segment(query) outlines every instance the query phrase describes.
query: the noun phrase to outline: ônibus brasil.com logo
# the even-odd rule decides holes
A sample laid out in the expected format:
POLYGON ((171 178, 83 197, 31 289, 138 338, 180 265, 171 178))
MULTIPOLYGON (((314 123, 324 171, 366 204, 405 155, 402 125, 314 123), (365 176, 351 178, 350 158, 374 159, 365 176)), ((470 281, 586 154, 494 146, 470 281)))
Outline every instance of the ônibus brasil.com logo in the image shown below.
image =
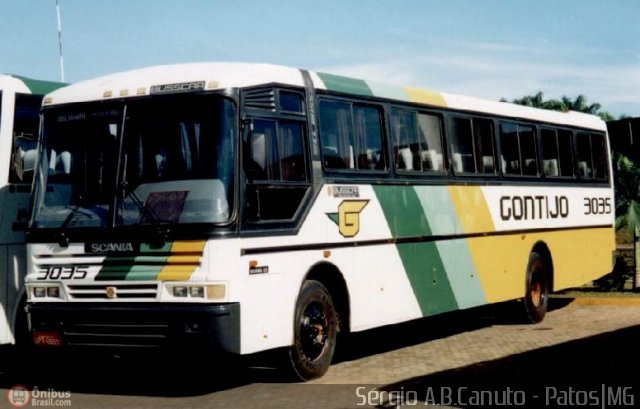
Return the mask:
POLYGON ((21 385, 16 385, 8 390, 7 397, 9 404, 13 407, 19 408, 26 407, 29 403, 31 398, 31 394, 28 389, 21 385))
POLYGON ((10 405, 15 408, 23 408, 31 404, 30 406, 48 407, 71 407, 71 391, 58 391, 50 388, 45 390, 41 390, 35 385, 31 391, 22 385, 16 385, 7 391, 7 399, 10 405))

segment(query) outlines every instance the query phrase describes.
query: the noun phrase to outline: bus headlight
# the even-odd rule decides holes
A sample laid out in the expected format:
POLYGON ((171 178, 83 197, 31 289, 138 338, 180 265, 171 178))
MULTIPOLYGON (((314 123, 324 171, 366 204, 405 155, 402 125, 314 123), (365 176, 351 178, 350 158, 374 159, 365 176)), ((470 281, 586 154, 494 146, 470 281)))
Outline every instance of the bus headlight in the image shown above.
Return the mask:
POLYGON ((189 289, 189 296, 193 298, 204 298, 204 292, 205 294, 204 287, 202 286, 190 286, 189 289))
POLYGON ((169 294, 176 298, 188 300, 222 300, 226 298, 226 283, 208 284, 193 284, 185 283, 183 284, 167 283, 167 289, 169 294))
POLYGON ((63 299, 61 289, 59 285, 39 285, 37 286, 33 286, 28 293, 31 297, 29 298, 48 298, 63 299))
POLYGON ((188 296, 187 287, 185 286, 176 286, 174 287, 173 288, 173 296, 176 297, 181 298, 186 297, 188 296))
POLYGON ((54 287, 47 287, 47 297, 54 298, 60 298, 60 288, 56 286, 54 287))

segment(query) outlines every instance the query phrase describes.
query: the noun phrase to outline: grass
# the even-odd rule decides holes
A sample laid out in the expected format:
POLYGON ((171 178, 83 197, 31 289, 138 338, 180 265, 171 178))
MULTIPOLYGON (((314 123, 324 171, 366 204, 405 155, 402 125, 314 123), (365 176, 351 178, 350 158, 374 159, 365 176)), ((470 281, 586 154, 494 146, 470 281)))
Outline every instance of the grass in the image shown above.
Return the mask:
POLYGON ((627 283, 623 291, 604 291, 590 284, 586 285, 582 287, 565 290, 554 293, 551 297, 560 298, 633 298, 640 298, 640 291, 632 291, 631 283, 627 283))

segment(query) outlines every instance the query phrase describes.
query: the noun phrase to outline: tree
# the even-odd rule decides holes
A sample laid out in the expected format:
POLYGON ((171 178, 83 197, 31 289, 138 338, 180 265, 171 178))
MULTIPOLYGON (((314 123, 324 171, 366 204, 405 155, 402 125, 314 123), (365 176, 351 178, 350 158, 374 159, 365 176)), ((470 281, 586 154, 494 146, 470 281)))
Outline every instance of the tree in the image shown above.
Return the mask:
MULTIPOLYGON (((544 100, 544 95, 542 91, 540 91, 533 95, 527 95, 521 98, 512 100, 511 102, 516 104, 539 108, 560 111, 564 112, 571 111, 581 112, 599 116, 606 121, 614 120, 616 118, 608 112, 604 111, 601 111, 601 104, 597 103, 588 104, 588 97, 580 94, 574 100, 567 96, 564 96, 559 99, 544 100)), ((507 102, 503 97, 500 101, 507 102)))
POLYGON ((615 195, 616 205, 616 229, 626 227, 631 233, 640 231, 640 169, 636 163, 621 153, 614 152, 614 167, 616 187, 615 195))

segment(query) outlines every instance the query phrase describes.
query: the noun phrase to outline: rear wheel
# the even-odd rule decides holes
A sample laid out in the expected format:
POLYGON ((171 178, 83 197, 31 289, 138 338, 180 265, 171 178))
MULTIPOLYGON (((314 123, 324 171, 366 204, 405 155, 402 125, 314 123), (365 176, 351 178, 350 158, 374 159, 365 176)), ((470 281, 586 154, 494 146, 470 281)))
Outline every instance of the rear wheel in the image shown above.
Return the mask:
POLYGON ((304 381, 320 377, 326 373, 332 361, 335 349, 338 324, 338 318, 331 295, 323 284, 314 280, 309 280, 304 282, 297 301, 294 319, 294 342, 289 352, 291 366, 296 377, 304 381))
POLYGON ((549 267, 544 258, 540 256, 537 252, 530 253, 526 276, 526 287, 524 301, 525 311, 527 320, 532 323, 537 323, 543 320, 547 310, 550 290, 549 267))

